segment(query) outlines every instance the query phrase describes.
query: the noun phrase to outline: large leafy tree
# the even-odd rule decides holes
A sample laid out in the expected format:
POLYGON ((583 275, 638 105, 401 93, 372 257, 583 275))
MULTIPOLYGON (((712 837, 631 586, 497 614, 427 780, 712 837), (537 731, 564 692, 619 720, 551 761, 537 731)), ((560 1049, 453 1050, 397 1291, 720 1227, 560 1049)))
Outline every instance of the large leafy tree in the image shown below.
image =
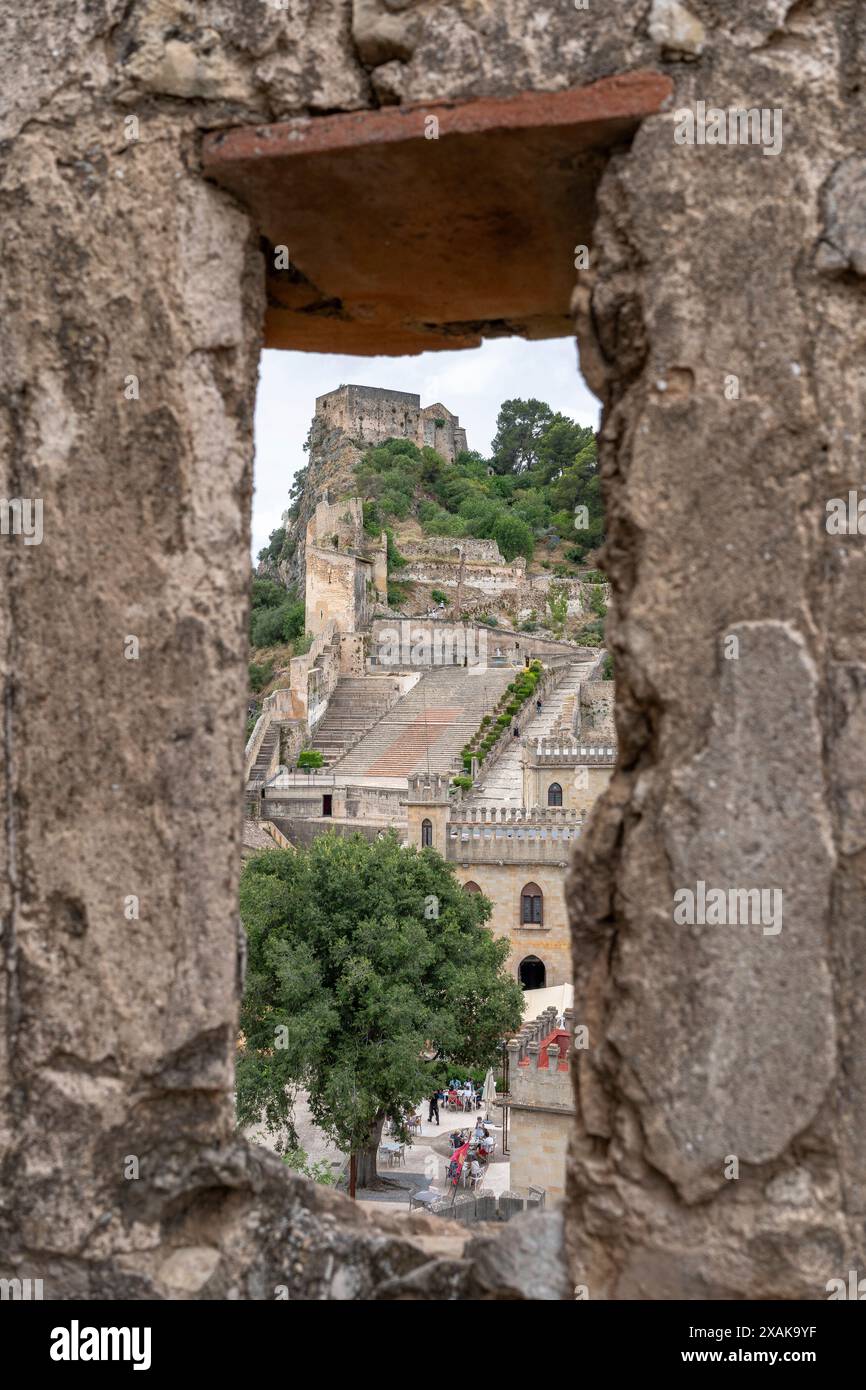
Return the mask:
POLYGON ((516 398, 507 400, 501 405, 497 419, 497 431, 492 443, 492 465, 498 474, 519 474, 534 466, 538 461, 538 451, 540 440, 555 417, 549 405, 534 398, 526 400, 516 398))
POLYGON ((508 944, 485 928, 492 906, 482 895, 463 892, 452 870, 435 851, 402 847, 393 833, 372 844, 360 836, 320 835, 306 851, 268 851, 247 862, 241 880, 241 913, 248 937, 248 970, 241 1019, 244 1041, 237 1074, 237 1112, 242 1123, 264 1122, 288 1144, 295 1143, 291 1109, 298 1089, 307 1090, 311 1113, 319 1127, 353 1158, 352 1174, 363 1187, 375 1184, 376 1152, 386 1116, 400 1116, 441 1082, 451 1068, 484 1067, 496 1060, 498 1040, 520 1025, 522 990, 505 972, 508 944))

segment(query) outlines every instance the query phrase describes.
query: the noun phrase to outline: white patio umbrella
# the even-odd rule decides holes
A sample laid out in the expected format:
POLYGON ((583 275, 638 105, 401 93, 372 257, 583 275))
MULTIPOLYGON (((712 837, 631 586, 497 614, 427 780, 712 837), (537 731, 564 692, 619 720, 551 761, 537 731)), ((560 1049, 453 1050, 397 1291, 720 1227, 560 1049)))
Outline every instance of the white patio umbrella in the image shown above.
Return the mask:
POLYGON ((496 1086, 494 1073, 492 1068, 489 1068, 486 1074, 482 1094, 482 1098, 486 1108, 485 1120, 491 1121, 491 1108, 496 1104, 496 1086))

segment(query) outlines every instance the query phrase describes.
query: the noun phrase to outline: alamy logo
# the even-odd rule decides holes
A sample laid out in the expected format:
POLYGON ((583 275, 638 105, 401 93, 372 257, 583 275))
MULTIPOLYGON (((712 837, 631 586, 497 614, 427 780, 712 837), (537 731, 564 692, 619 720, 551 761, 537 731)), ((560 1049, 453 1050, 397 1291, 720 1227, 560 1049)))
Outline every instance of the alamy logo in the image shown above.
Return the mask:
POLYGON ((43 1279, 18 1278, 8 1279, 0 1277, 0 1301, 26 1301, 43 1299, 43 1279))
POLYGON ((775 936, 782 930, 782 893, 780 889, 767 889, 707 888, 705 881, 698 881, 694 890, 683 888, 675 890, 673 920, 678 925, 761 925, 765 936, 775 936))
POLYGON ((848 1270, 847 1288, 845 1281, 839 1277, 828 1280, 825 1287, 829 1297, 828 1301, 845 1300, 855 1300, 862 1301, 866 1300, 866 1278, 859 1279, 857 1270, 848 1270))
POLYGON ((763 156, 776 156, 782 151, 782 108, 723 108, 708 107, 704 101, 698 101, 694 111, 687 107, 675 111, 674 142, 681 145, 761 145, 763 156))
POLYGON ((381 629, 376 640, 376 653, 379 665, 398 668, 455 665, 487 667, 487 632, 470 627, 457 627, 419 626, 405 619, 396 627, 381 629))
POLYGON ((148 1370, 151 1364, 151 1327, 106 1327, 80 1326, 78 1320, 72 1320, 69 1327, 54 1327, 51 1334, 50 1358, 57 1361, 132 1361, 134 1370, 148 1370))
POLYGON ((23 536, 25 545, 40 545, 43 538, 43 499, 11 498, 0 498, 0 536, 23 536))
POLYGON ((861 498, 856 490, 850 490, 847 495, 847 499, 835 498, 827 500, 825 526, 829 535, 866 535, 866 498, 861 498))

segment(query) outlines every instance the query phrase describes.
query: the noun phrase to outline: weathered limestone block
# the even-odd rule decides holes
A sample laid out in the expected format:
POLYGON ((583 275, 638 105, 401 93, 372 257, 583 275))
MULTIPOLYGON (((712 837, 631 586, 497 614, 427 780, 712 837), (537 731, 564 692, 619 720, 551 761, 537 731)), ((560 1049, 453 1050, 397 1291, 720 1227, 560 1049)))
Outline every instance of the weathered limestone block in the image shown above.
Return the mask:
POLYGON ((840 163, 833 171, 824 190, 824 208, 825 224, 817 252, 816 263, 821 270, 836 272, 852 271, 861 276, 866 275, 866 160, 861 156, 851 156, 840 163))
POLYGON ((735 1154, 741 1163, 765 1163, 782 1155, 795 1136, 813 1122, 833 1078, 835 1033, 826 929, 834 854, 824 799, 816 671, 801 636, 784 624, 747 623, 730 629, 740 644, 737 658, 721 661, 719 693, 706 746, 689 764, 673 773, 671 792, 660 812, 672 893, 667 918, 660 910, 650 944, 623 940, 620 979, 628 991, 647 995, 639 1012, 625 1004, 612 1010, 607 1037, 624 1061, 624 1090, 640 1114, 648 1159, 691 1202, 725 1187, 725 1156, 735 1154), (710 886, 768 890, 767 906, 776 910, 757 923, 677 925, 674 918, 673 892, 702 882, 710 886), (646 991, 647 981, 681 976, 700 982, 672 1012, 669 995, 646 991))
MULTIPOLYGON (((601 189, 592 274, 576 299, 583 361, 607 405, 600 450, 610 523, 604 564, 613 584, 607 639, 615 652, 620 766, 581 843, 571 878, 576 1020, 592 1018, 591 1048, 580 1063, 568 1230, 574 1277, 598 1297, 825 1297, 826 1281, 856 1264, 863 1199, 862 901, 861 687, 866 634, 862 616, 863 540, 825 533, 826 500, 862 485, 862 313, 856 280, 859 182, 850 165, 863 112, 848 81, 853 11, 742 4, 715 10, 701 59, 679 69, 671 112, 645 122, 630 152, 609 164, 601 189), (775 157, 756 148, 679 145, 674 140, 675 110, 702 99, 722 107, 744 103, 783 111, 784 139, 775 157), (698 883, 783 889, 784 923, 775 937, 754 926, 674 925, 673 893, 698 883), (835 278, 820 277, 824 244, 838 249, 835 278)), ((708 21, 710 6, 690 7, 708 21)))

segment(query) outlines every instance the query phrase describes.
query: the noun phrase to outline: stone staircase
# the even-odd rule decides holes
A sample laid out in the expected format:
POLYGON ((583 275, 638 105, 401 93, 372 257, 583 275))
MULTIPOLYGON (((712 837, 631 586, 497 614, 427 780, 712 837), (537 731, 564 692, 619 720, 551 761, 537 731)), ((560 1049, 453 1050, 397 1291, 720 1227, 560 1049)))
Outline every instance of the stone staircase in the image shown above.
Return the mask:
MULTIPOLYGON (((538 738, 562 732, 571 732, 579 694, 580 684, 587 679, 595 664, 594 660, 586 661, 575 660, 569 663, 566 673, 554 691, 544 698, 541 712, 520 726, 521 738, 538 738)), ((523 805, 523 780, 521 756, 521 739, 513 739, 512 745, 505 750, 487 775, 482 768, 477 784, 466 799, 468 805, 481 805, 497 807, 518 807, 523 805)))
POLYGON ((339 774, 379 777, 405 777, 414 772, 429 771, 447 773, 485 714, 490 713, 516 672, 509 667, 478 669, 448 666, 424 672, 420 680, 361 741, 338 762, 339 774))
POLYGON ((251 770, 249 781, 254 784, 264 783, 270 774, 273 761, 277 752, 279 741, 279 725, 272 719, 266 730, 251 770))
POLYGON ((311 747, 323 753, 324 766, 329 768, 349 751, 381 719, 400 697, 400 686, 393 677, 371 676, 367 677, 341 677, 331 695, 325 715, 316 729, 311 747))

